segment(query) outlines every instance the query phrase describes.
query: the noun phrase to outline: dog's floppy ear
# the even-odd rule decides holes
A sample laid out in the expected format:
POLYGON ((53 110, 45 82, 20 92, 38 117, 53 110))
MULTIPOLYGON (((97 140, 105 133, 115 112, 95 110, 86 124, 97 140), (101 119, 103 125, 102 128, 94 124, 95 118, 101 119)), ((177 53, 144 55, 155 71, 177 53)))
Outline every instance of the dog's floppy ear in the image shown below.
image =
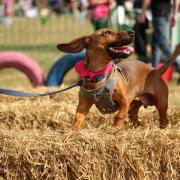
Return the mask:
POLYGON ((90 37, 88 36, 85 36, 75 39, 68 43, 64 44, 58 44, 57 47, 58 49, 64 52, 71 53, 76 53, 81 51, 85 48, 86 48, 90 40, 90 37))

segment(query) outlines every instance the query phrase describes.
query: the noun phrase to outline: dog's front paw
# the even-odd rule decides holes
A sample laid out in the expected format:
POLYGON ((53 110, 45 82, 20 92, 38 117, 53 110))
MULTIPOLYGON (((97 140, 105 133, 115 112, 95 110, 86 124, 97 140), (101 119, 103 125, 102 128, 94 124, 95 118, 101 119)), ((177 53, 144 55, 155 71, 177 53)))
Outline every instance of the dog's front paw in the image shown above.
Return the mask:
POLYGON ((71 128, 71 130, 75 131, 79 131, 80 129, 80 127, 75 125, 74 124, 71 128))
POLYGON ((121 122, 117 121, 119 122, 114 122, 113 127, 114 128, 122 129, 124 126, 124 122, 120 121, 121 122))
POLYGON ((122 115, 124 116, 117 115, 115 118, 113 126, 115 128, 122 129, 124 127, 125 119, 126 116, 122 115))

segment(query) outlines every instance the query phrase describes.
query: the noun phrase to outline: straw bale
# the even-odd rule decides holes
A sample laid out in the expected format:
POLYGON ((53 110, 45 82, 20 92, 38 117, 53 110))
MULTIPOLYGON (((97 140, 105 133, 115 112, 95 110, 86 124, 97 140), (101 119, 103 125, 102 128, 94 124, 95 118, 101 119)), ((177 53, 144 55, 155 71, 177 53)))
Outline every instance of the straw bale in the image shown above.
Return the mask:
MULTIPOLYGON (((115 129, 111 127, 113 120, 114 114, 104 116, 99 113, 94 106, 88 115, 87 120, 83 128, 78 132, 74 132, 70 130, 78 101, 78 88, 74 89, 54 96, 38 98, 18 98, 1 95, 0 110, 0 177, 4 179, 53 179, 72 180, 79 179, 102 180, 140 179, 180 179, 180 105, 172 104, 173 100, 170 100, 168 114, 171 126, 166 129, 162 130, 158 128, 158 114, 154 107, 145 109, 141 108, 139 114, 141 125, 138 129, 131 128, 131 124, 127 117, 126 126, 121 130, 115 129)), ((35 89, 26 89, 20 88, 20 90, 38 92, 45 92, 55 90, 55 88, 46 88, 42 87, 35 89)))

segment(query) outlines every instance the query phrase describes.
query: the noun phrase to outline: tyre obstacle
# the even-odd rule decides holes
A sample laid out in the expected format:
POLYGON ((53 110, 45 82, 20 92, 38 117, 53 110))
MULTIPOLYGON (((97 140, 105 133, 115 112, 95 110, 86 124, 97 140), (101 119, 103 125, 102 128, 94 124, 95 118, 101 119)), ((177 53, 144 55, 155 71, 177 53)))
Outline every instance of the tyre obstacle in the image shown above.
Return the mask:
POLYGON ((53 65, 50 70, 48 76, 47 74, 47 79, 45 85, 48 86, 56 86, 61 85, 62 81, 63 81, 64 77, 69 70, 73 68, 76 63, 77 62, 83 59, 84 59, 85 55, 85 50, 84 50, 79 53, 69 53, 64 55, 57 60, 53 65))
POLYGON ((69 70, 73 68, 76 63, 85 57, 85 50, 79 53, 72 53, 66 54, 59 58, 53 65, 50 69, 46 80, 45 79, 44 73, 41 67, 37 64, 35 60, 28 56, 23 53, 14 51, 6 51, 0 52, 0 69, 7 68, 14 68, 20 71, 25 74, 30 81, 33 86, 38 86, 42 85, 49 86, 57 86, 61 85, 62 81, 63 81, 64 77, 69 70))
POLYGON ((7 68, 14 68, 19 70, 25 74, 28 78, 33 86, 37 86, 44 85, 44 74, 40 66, 30 57, 20 52, 12 51, 2 51, 4 52, 0 52, 0 69, 7 68))

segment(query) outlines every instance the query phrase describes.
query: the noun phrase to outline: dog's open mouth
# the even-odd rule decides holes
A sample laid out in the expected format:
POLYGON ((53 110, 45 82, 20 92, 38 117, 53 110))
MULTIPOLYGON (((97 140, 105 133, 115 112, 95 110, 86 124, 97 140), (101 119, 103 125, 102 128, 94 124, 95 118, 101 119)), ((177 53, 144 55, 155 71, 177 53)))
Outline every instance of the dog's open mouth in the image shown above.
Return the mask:
POLYGON ((134 53, 134 48, 126 45, 123 45, 123 46, 119 44, 110 44, 108 47, 108 51, 113 58, 115 57, 116 58, 126 58, 130 56, 130 55, 134 53))
POLYGON ((112 51, 114 53, 121 53, 131 55, 133 52, 134 54, 134 48, 126 46, 121 46, 123 47, 110 47, 110 51, 112 51))

